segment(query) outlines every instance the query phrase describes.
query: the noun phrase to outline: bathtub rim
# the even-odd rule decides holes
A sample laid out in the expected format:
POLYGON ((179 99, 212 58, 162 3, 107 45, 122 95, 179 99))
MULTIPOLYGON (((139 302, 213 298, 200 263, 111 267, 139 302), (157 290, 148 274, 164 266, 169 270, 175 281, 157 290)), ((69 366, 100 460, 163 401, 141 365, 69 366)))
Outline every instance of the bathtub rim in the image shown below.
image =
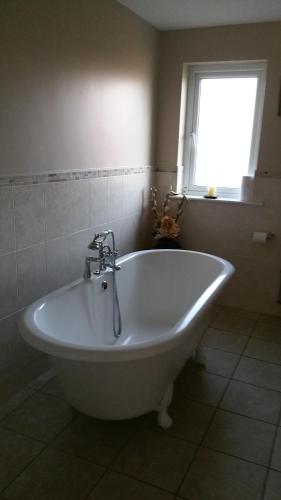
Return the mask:
MULTIPOLYGON (((121 264, 134 258, 141 254, 160 253, 183 253, 194 254, 207 257, 218 262, 222 265, 222 270, 211 284, 193 304, 190 310, 180 318, 173 328, 163 334, 160 338, 158 337, 140 344, 93 346, 87 346, 77 343, 66 342, 50 336, 37 326, 34 320, 34 314, 46 303, 49 298, 54 298, 75 287, 81 285, 84 281, 83 277, 51 292, 36 301, 28 307, 24 312, 19 323, 21 335, 30 345, 43 352, 52 356, 72 360, 90 362, 111 362, 130 361, 136 359, 141 359, 164 353, 172 349, 185 340, 187 329, 193 325, 200 314, 202 314, 210 305, 234 272, 235 268, 231 263, 219 257, 207 253, 195 251, 178 249, 154 249, 152 250, 143 250, 127 254, 119 258, 117 262, 121 264)), ((89 282, 101 278, 93 275, 89 282)))

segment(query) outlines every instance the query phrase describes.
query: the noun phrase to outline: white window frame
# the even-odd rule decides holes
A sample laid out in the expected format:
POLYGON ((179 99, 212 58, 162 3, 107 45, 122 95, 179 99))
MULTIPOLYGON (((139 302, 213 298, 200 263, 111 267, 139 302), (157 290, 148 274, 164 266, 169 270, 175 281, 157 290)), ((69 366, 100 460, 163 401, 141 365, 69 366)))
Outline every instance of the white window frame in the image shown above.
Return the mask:
MULTIPOLYGON (((198 111, 200 80, 204 78, 210 78, 257 77, 257 88, 254 115, 252 137, 249 160, 249 167, 247 175, 254 176, 257 164, 259 149, 261 130, 265 89, 266 67, 266 61, 242 61, 240 62, 208 63, 203 64, 199 63, 185 64, 182 91, 182 103, 186 104, 182 110, 185 116, 183 121, 185 122, 184 133, 182 139, 183 144, 179 144, 179 149, 183 149, 183 186, 190 195, 200 196, 206 194, 207 186, 198 186, 194 185, 195 173, 196 143, 196 137, 198 125, 198 111)), ((216 186, 218 196, 225 198, 230 198, 239 199, 240 195, 240 189, 216 186)))

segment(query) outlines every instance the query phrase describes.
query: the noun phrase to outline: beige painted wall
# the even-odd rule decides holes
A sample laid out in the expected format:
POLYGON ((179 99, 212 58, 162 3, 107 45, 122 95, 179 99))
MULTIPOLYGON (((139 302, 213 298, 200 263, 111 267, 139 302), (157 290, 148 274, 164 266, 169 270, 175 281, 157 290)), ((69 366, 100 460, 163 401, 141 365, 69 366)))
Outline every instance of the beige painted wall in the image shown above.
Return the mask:
POLYGON ((12 0, 2 0, 0 6, 0 44, 1 48, 0 73, 0 174, 26 173, 115 166, 136 166, 150 164, 153 160, 153 99, 156 77, 158 36, 157 31, 114 0, 12 0))
POLYGON ((164 32, 162 31, 160 41, 160 68, 159 109, 157 125, 157 166, 164 170, 175 170, 177 163, 177 154, 180 104, 181 84, 183 63, 188 62, 226 61, 236 60, 268 59, 267 81, 263 121, 258 168, 264 170, 281 170, 281 118, 277 116, 277 112, 281 74, 281 22, 257 24, 164 32))
POLYGON ((277 111, 281 78, 281 23, 267 23, 263 24, 236 26, 168 32, 161 33, 160 53, 161 57, 160 68, 157 131, 157 167, 164 172, 158 172, 158 184, 162 193, 166 191, 170 185, 176 186, 176 171, 182 71, 183 62, 225 61, 244 59, 268 59, 267 82, 258 169, 272 171, 276 178, 257 178, 255 184, 255 197, 265 202, 263 206, 225 204, 216 202, 198 201, 190 201, 184 212, 181 222, 182 228, 182 243, 185 248, 208 252, 226 258, 235 265, 236 273, 227 286, 220 298, 220 302, 227 305, 251 309, 266 313, 281 315, 281 305, 277 303, 280 280, 281 258, 281 178, 277 178, 281 172, 281 117, 277 117, 277 111), (264 246, 260 246, 252 242, 253 231, 271 231, 275 236, 273 241, 264 246))

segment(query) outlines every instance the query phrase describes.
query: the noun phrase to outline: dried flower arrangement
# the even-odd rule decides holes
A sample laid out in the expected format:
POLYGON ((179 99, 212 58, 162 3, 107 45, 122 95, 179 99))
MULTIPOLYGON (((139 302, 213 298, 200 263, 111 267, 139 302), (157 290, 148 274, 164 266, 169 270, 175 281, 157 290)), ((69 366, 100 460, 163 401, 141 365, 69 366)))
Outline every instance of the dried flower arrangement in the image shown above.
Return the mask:
POLYGON ((157 196, 158 192, 157 188, 151 186, 151 193, 152 211, 154 219, 153 232, 153 236, 158 239, 161 238, 165 238, 174 239, 178 237, 180 233, 180 227, 178 223, 179 218, 183 212, 183 208, 184 204, 187 199, 185 195, 180 199, 177 205, 175 215, 171 215, 169 212, 171 211, 170 203, 170 199, 177 194, 173 191, 171 185, 170 191, 166 194, 162 203, 158 206, 157 196))

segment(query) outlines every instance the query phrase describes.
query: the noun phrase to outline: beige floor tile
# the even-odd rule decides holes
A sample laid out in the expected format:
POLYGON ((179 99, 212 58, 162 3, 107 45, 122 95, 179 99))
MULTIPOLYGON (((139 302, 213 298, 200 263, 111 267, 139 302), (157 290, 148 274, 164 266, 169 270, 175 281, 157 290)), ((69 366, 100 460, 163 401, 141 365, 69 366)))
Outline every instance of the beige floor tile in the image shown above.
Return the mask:
POLYGON ((201 448, 185 479, 181 488, 180 493, 183 497, 192 500, 259 500, 262 492, 263 483, 266 473, 266 469, 255 464, 251 464, 239 459, 232 457, 203 448, 201 448))
POLYGON ((41 392, 59 397, 65 399, 66 397, 62 386, 58 378, 56 376, 53 378, 40 388, 40 392, 41 392))
POLYGON ((229 386, 220 405, 220 408, 264 421, 270 423, 277 424, 278 420, 281 403, 281 393, 257 387, 244 383, 232 380, 229 386))
POLYGON ((216 406, 220 400, 227 384, 228 384, 228 379, 202 371, 193 370, 186 367, 181 373, 175 385, 176 385, 177 390, 181 391, 188 397, 193 400, 207 404, 216 406))
POLYGON ((94 490, 92 494, 90 495, 88 500, 174 500, 174 495, 143 483, 131 478, 109 471, 105 475, 94 490))
POLYGON ((248 336, 238 334, 233 332, 226 331, 213 328, 209 328, 206 332, 203 338, 202 343, 203 346, 220 349, 226 351, 238 354, 242 352, 248 340, 248 336))
POLYGON ((239 355, 233 353, 207 347, 201 347, 198 351, 197 361, 203 364, 208 372, 216 375, 220 375, 226 377, 231 377, 237 365, 239 359, 239 355))
POLYGON ((0 491, 7 487, 10 482, 15 479, 18 474, 37 456, 45 446, 40 443, 0 427, 0 491))
POLYGON ((249 310, 235 307, 228 306, 224 306, 220 305, 222 306, 217 306, 220 308, 220 312, 223 312, 231 316, 243 317, 248 319, 257 320, 260 318, 261 314, 258 312, 253 310, 249 310))
POLYGON ((199 444, 207 428, 215 410, 214 407, 204 405, 188 399, 181 393, 175 391, 174 397, 171 405, 169 409, 169 413, 173 420, 173 426, 167 431, 163 431, 173 436, 199 444))
POLYGON ((255 324, 255 320, 244 312, 240 310, 228 311, 223 310, 217 317, 213 322, 211 326, 218 329, 234 332, 243 335, 250 335, 252 331, 255 324))
POLYGON ((38 351, 38 356, 24 367, 21 367, 4 376, 0 378, 0 404, 7 402, 11 398, 15 396, 18 392, 24 389, 36 379, 50 368, 50 362, 46 354, 41 355, 38 351))
POLYGON ((44 394, 39 393, 35 393, 6 417, 2 422, 5 427, 19 432, 28 436, 42 441, 47 443, 51 441, 59 431, 63 429, 65 425, 71 421, 77 412, 70 406, 68 402, 58 398, 44 394))
POLYGON ((254 358, 278 364, 281 364, 281 344, 277 344, 272 342, 266 341, 256 338, 251 338, 243 355, 254 358))
POLYGON ((107 466, 116 455, 119 450, 138 429, 144 419, 134 419, 127 421, 118 421, 114 422, 97 420, 80 414, 74 421, 70 423, 60 435, 56 439, 53 444, 54 447, 101 465, 107 466))
POLYGON ((276 343, 280 344, 281 342, 281 326, 279 325, 268 323, 258 322, 255 327, 253 331, 253 336, 262 339, 262 340, 276 343))
POLYGON ((246 357, 242 357, 236 370, 233 376, 234 379, 242 381, 262 387, 268 389, 276 390, 277 391, 281 391, 281 366, 276 365, 262 361, 246 357))
POLYGON ((172 492, 176 492, 193 457, 196 447, 195 445, 157 432, 154 433, 145 431, 137 434, 128 444, 113 463, 111 468, 119 472, 133 477, 172 492))
POLYGON ((267 482, 265 494, 263 500, 280 500, 281 496, 281 473, 276 471, 271 470, 268 477, 267 482))
POLYGON ((57 450, 47 449, 27 468, 5 492, 5 498, 11 500, 81 500, 87 497, 100 477, 103 472, 102 468, 72 456, 63 453, 57 450))
POLYGON ((204 440, 203 445, 218 451, 224 452, 228 454, 254 462, 257 464, 267 466, 269 463, 270 454, 275 432, 275 427, 276 426, 231 413, 219 410, 216 415, 212 423, 204 440))
POLYGON ((259 319, 260 322, 263 323, 269 323, 274 324, 281 327, 281 316, 271 315, 266 314, 262 314, 259 319))
POLYGON ((272 459, 271 467, 281 472, 281 428, 279 427, 277 436, 274 448, 272 459))

